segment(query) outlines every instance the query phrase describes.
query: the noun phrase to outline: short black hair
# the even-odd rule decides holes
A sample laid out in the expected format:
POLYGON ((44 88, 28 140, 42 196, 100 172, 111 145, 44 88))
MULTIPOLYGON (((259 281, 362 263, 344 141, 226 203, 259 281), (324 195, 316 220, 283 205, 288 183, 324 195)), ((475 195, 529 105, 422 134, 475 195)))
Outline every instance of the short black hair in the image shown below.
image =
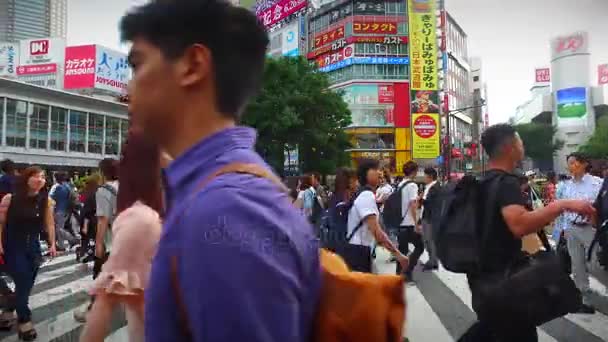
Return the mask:
POLYGON ((113 181, 118 179, 118 167, 119 163, 118 160, 111 158, 103 158, 99 163, 99 167, 100 171, 105 179, 113 181))
POLYGON ((428 167, 424 169, 424 174, 430 176, 432 180, 437 180, 438 176, 438 175, 437 171, 433 168, 432 167, 428 167))
POLYGON ((419 168, 418 164, 414 161, 409 161, 405 163, 403 167, 403 172, 405 175, 406 176, 410 176, 416 173, 418 173, 417 172, 419 168))
POLYGON ((374 159, 365 159, 360 162, 358 168, 357 173, 360 185, 362 186, 366 186, 367 184, 367 175, 369 171, 375 169, 379 169, 379 161, 374 159))
POLYGON ((571 158, 573 158, 577 161, 581 163, 585 163, 589 164, 591 162, 589 156, 584 153, 580 152, 572 152, 566 157, 566 161, 567 161, 571 158))
POLYGON ((175 59, 181 56, 193 44, 202 44, 208 48, 212 56, 213 70, 216 92, 216 104, 220 112, 234 119, 238 119, 242 110, 250 97, 258 91, 262 80, 267 46, 269 41, 268 36, 255 14, 244 8, 235 6, 224 0, 185 0, 161 1, 157 0, 136 8, 123 17, 120 22, 121 40, 131 41, 137 38, 143 38, 161 50, 166 58, 175 59))
POLYGON ((547 174, 547 180, 551 181, 553 180, 557 180, 557 176, 555 172, 553 171, 548 171, 547 174))
POLYGON ((481 138, 481 143, 483 148, 491 159, 498 157, 501 151, 501 147, 507 142, 511 142, 517 133, 515 129, 512 125, 506 124, 498 124, 491 126, 484 131, 481 138))
POLYGON ((13 173, 15 169, 15 165, 13 161, 9 159, 5 159, 0 162, 0 170, 4 173, 8 174, 12 174, 13 173))
POLYGON ((62 183, 66 182, 67 178, 67 173, 61 171, 56 173, 55 174, 54 176, 57 183, 62 183))

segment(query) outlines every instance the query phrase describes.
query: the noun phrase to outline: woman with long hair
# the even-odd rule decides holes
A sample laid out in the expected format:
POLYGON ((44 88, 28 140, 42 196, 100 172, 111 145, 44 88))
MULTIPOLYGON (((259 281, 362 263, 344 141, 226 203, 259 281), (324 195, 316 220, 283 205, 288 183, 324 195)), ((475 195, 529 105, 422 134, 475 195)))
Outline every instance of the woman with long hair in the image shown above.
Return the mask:
POLYGON ((81 244, 80 249, 77 255, 78 259, 85 263, 94 260, 94 250, 88 246, 90 246, 90 242, 95 240, 97 220, 96 213, 96 193, 101 182, 101 178, 99 174, 94 174, 88 177, 87 177, 85 185, 82 191, 83 198, 82 199, 83 206, 81 211, 79 220, 81 236, 81 244))
POLYGON ((149 140, 139 131, 131 130, 125 145, 123 157, 120 163, 119 174, 120 187, 118 193, 117 204, 118 214, 112 226, 113 239, 111 252, 91 290, 96 299, 87 317, 87 322, 81 337, 81 342, 102 342, 107 335, 113 310, 117 305, 123 305, 126 309, 130 342, 144 341, 143 321, 144 315, 144 291, 147 286, 152 259, 155 254, 161 231, 162 196, 161 185, 161 157, 158 146, 149 140))
POLYGON ((46 181, 43 170, 35 165, 23 171, 17 179, 15 193, 5 195, 0 204, 0 252, 4 257, 8 272, 15 284, 15 290, 16 300, 13 307, 4 312, 0 324, 5 328, 10 328, 12 312, 16 309, 18 326, 18 336, 20 340, 31 341, 37 339, 37 334, 32 323, 28 302, 42 258, 40 239, 41 232, 46 229, 49 241, 49 253, 53 258, 56 254, 55 237, 52 203, 44 189, 46 181))

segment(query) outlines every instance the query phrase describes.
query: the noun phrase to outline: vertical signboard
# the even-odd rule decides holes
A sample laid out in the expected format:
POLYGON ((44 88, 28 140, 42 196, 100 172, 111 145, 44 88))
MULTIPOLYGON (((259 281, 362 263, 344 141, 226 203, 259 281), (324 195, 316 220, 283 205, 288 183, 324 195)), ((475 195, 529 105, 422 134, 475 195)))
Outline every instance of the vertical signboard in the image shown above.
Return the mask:
POLYGON ((535 82, 538 84, 546 84, 550 83, 550 68, 538 68, 536 69, 535 70, 535 82))
POLYGON ((19 45, 16 43, 0 43, 0 76, 5 77, 15 77, 17 74, 17 68, 19 60, 19 45))
POLYGON ((83 46, 74 46, 66 48, 65 56, 64 89, 77 89, 94 88, 95 83, 96 59, 96 45, 85 45, 83 46))
POLYGON ((413 158, 418 159, 436 159, 440 154, 440 137, 439 114, 414 113, 412 117, 413 158))
POLYGON ((95 88, 110 91, 116 93, 125 93, 130 74, 130 70, 126 55, 122 53, 111 50, 101 46, 96 46, 95 84, 95 88))
POLYGON ((608 84, 608 64, 598 65, 598 85, 601 85, 608 84))
POLYGON ((284 28, 282 34, 282 38, 281 51, 283 56, 299 56, 299 28, 298 21, 296 20, 284 28))
POLYGON ((408 0, 409 25, 411 68, 411 89, 416 90, 438 90, 437 48, 436 25, 436 19, 435 15, 436 5, 436 0, 408 0))

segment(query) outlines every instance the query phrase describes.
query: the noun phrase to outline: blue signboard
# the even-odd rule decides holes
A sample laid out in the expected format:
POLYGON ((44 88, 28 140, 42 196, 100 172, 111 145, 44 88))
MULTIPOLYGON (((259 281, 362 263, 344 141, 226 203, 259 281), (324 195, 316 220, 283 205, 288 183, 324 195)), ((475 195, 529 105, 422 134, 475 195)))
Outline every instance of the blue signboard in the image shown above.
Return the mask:
POLYGON ((330 65, 318 69, 321 72, 330 72, 336 70, 355 64, 378 64, 401 65, 405 65, 409 64, 409 57, 355 57, 346 59, 330 65))

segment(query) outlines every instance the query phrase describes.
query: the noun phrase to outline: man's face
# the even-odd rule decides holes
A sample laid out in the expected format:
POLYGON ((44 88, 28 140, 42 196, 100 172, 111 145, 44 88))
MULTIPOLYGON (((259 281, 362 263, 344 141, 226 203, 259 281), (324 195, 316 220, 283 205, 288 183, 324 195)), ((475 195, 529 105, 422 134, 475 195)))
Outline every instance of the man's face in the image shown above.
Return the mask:
POLYGON ((425 175, 425 184, 429 184, 433 182, 433 180, 431 176, 429 175, 425 175))
POLYGON ((587 163, 582 162, 578 161, 575 157, 569 157, 567 161, 569 172, 573 175, 581 175, 585 173, 587 167, 587 163))
POLYGON ((175 111, 176 106, 179 102, 179 87, 176 81, 174 64, 165 58, 159 49, 143 38, 137 38, 133 42, 129 56, 129 60, 133 69, 133 77, 128 86, 129 102, 129 108, 134 126, 142 129, 161 144, 165 141, 165 137, 172 132, 173 123, 179 120, 175 111))
POLYGON ((509 155, 512 161, 516 164, 520 163, 524 158, 525 154, 525 151, 523 142, 517 133, 516 133, 512 143, 509 147, 509 155))
POLYGON ((379 178, 380 174, 378 169, 369 169, 367 173, 367 181, 370 186, 374 187, 378 186, 379 182, 379 178))

